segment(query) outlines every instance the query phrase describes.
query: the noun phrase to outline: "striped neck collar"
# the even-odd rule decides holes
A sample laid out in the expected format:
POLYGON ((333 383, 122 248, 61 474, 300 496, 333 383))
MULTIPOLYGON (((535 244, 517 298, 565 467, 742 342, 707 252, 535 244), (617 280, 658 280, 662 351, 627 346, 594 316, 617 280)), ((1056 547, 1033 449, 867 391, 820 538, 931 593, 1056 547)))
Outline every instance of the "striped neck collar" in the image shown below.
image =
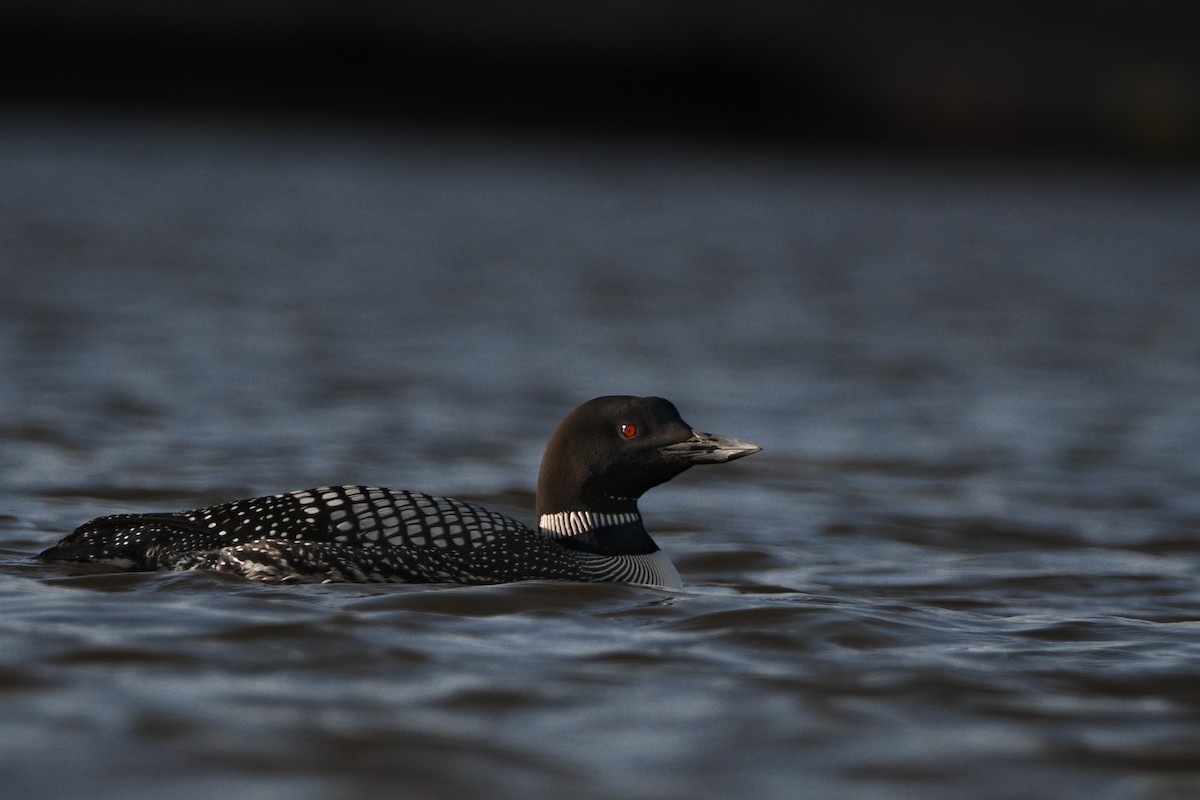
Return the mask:
POLYGON ((539 519, 539 526, 541 533, 549 538, 559 538, 576 536, 605 528, 613 528, 627 525, 640 524, 642 519, 640 513, 636 511, 609 513, 602 512, 573 511, 542 514, 539 519))
POLYGON ((633 510, 609 512, 575 511, 542 514, 539 518, 539 527, 541 535, 566 548, 604 556, 622 556, 648 554, 658 551, 658 547, 646 531, 640 514, 634 505, 633 510))

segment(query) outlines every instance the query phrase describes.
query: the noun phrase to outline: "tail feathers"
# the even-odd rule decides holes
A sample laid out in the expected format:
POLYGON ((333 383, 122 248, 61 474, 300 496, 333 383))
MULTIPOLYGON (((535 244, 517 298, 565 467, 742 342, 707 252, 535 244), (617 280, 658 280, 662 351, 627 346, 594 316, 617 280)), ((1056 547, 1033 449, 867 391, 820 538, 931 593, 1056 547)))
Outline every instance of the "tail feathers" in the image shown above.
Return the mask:
POLYGON ((199 531, 196 525, 184 517, 173 515, 145 515, 124 514, 98 518, 86 523, 37 556, 39 560, 104 563, 126 568, 153 569, 158 567, 153 545, 189 534, 196 535, 199 531))
MULTIPOLYGON (((98 518, 86 523, 37 556, 39 560, 101 564, 129 570, 208 570, 231 573, 266 582, 315 582, 333 580, 366 582, 384 580, 376 551, 362 552, 339 543, 295 541, 265 538, 231 545, 222 539, 222 535, 182 515, 160 514, 125 514, 98 518)), ((431 575, 423 580, 437 579, 431 575)))

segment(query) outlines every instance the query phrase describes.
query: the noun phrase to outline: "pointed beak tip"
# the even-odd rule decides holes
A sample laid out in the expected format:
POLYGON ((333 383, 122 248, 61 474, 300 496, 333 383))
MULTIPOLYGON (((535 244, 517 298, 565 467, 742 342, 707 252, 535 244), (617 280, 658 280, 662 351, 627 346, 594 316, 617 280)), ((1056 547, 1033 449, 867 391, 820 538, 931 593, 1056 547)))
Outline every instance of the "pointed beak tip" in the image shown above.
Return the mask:
POLYGON ((735 448, 726 448, 722 451, 729 453, 727 460, 732 460, 757 453, 762 451, 762 447, 752 443, 746 442, 739 442, 739 447, 735 448))

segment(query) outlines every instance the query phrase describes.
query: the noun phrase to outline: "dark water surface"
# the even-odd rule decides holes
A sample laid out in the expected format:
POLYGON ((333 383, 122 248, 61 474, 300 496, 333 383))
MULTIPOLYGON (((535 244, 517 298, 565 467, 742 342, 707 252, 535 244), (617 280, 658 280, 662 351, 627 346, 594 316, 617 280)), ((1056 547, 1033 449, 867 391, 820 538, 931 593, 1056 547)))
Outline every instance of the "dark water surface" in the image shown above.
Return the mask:
POLYGON ((0 125, 0 768, 5 797, 422 798, 553 796, 592 798, 1192 798, 1200 793, 1200 173, 1194 168, 732 152, 651 144, 553 142, 292 126, 8 116, 0 125), (496 587, 264 586, 215 574, 91 574, 31 562, 32 555, 87 518, 116 511, 170 510, 334 482, 410 487, 475 500, 529 519, 540 448, 559 417, 581 400, 606 392, 669 396, 693 425, 761 443, 765 452, 727 466, 696 469, 645 498, 649 527, 683 573, 685 591, 533 583, 496 587))

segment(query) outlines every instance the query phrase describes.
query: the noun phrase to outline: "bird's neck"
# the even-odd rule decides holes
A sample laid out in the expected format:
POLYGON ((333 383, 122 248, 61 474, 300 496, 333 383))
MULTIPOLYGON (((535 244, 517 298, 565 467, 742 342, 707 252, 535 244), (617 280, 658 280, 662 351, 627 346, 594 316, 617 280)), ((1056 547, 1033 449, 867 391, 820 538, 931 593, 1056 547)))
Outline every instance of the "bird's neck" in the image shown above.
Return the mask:
POLYGON ((542 535, 566 547, 600 555, 639 555, 657 552, 659 548, 647 532, 635 500, 628 498, 612 498, 615 502, 611 505, 617 510, 572 510, 539 513, 539 530, 542 535))

